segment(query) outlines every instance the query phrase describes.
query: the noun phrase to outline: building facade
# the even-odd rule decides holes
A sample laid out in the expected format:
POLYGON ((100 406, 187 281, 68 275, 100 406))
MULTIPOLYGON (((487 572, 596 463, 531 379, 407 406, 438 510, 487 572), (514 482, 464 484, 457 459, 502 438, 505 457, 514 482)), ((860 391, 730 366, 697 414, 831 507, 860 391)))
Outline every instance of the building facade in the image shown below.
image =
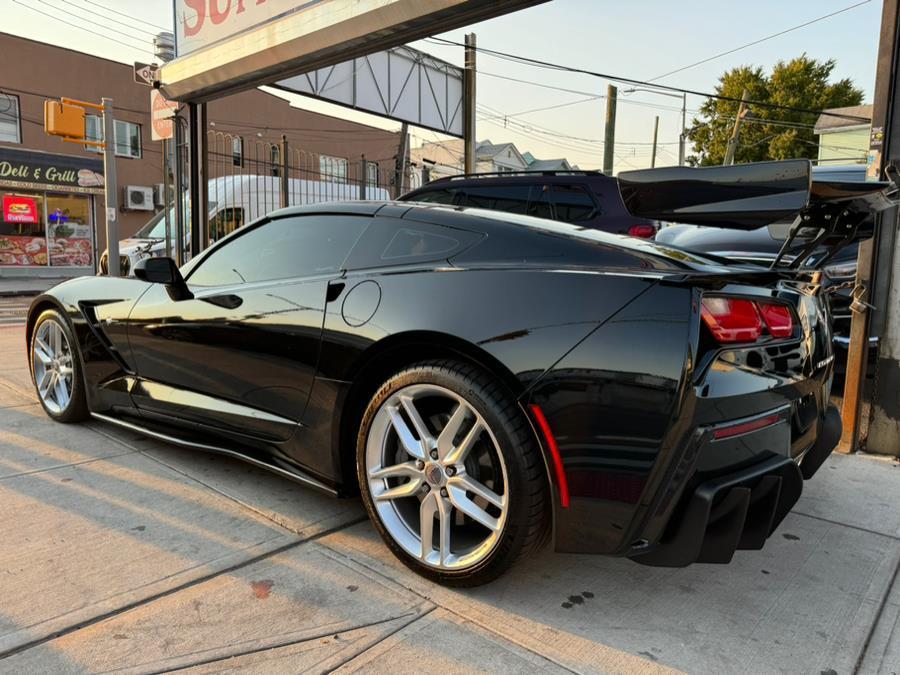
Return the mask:
MULTIPOLYGON (((116 215, 121 239, 130 236, 162 209, 163 144, 151 140, 148 87, 134 82, 132 66, 0 32, 0 51, 4 56, 0 80, 0 276, 70 276, 95 273, 100 254, 106 247, 102 156, 93 148, 46 135, 43 129, 43 100, 65 97, 99 104, 102 97, 112 98, 115 111, 115 148, 119 207, 116 215), (16 69, 14 63, 29 64, 16 69)), ((254 89, 208 104, 210 166, 217 170, 246 174, 260 169, 274 174, 275 150, 284 140, 304 158, 303 172, 312 180, 338 184, 356 180, 382 185, 391 181, 401 140, 399 134, 297 108, 285 99, 254 89), (261 147, 267 153, 266 162, 252 160, 261 147)), ((88 138, 101 136, 100 118, 89 114, 85 122, 88 138)))
MULTIPOLYGON (((520 152, 514 143, 493 143, 489 140, 477 142, 475 169, 477 173, 498 173, 532 171, 569 171, 579 169, 564 159, 539 160, 530 152, 520 152)), ((421 173, 423 182, 449 176, 458 175, 464 173, 464 145, 461 139, 425 143, 410 151, 410 160, 415 170, 421 173)))
POLYGON ((830 115, 820 115, 814 127, 814 133, 818 135, 818 165, 866 164, 870 141, 872 104, 864 105, 824 110, 830 115), (848 115, 846 119, 834 115, 848 115))

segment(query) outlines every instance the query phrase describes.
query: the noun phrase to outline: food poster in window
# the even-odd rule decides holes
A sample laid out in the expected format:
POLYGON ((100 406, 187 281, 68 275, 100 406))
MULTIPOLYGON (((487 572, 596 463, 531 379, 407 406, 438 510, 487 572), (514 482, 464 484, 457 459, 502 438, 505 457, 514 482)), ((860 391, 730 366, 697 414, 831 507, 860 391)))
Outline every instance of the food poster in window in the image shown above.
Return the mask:
POLYGON ((48 261, 46 240, 43 221, 43 197, 39 194, 17 193, 2 193, 2 221, 0 221, 0 266, 46 266, 48 261))
POLYGON ((57 267, 90 267, 93 263, 93 233, 91 221, 91 207, 90 198, 76 195, 47 195, 47 218, 50 264, 57 267))

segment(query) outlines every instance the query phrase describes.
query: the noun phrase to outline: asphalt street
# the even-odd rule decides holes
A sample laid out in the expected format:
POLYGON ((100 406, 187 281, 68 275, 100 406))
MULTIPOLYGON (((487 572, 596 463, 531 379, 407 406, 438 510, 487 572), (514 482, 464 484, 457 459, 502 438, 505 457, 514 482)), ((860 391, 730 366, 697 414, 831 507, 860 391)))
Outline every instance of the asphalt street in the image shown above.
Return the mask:
POLYGON ((697 565, 683 569, 646 568, 623 559, 541 553, 489 586, 464 591, 444 589, 413 575, 390 555, 366 520, 358 500, 332 500, 286 480, 227 459, 180 449, 96 422, 73 426, 54 423, 44 415, 32 392, 23 346, 23 329, 10 302, 0 337, 0 673, 115 672, 148 673, 184 669, 194 672, 431 672, 800 673, 895 673, 900 671, 900 585, 896 581, 900 552, 900 468, 891 460, 862 456, 833 456, 807 488, 800 502, 761 552, 740 552, 729 566, 697 565))

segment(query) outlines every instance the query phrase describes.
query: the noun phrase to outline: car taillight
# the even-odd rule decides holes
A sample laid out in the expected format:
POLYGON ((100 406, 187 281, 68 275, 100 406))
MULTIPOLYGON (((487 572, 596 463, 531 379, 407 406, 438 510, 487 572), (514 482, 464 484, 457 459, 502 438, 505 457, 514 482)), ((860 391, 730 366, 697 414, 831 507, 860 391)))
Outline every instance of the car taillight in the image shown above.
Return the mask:
POLYGON ((756 303, 763 320, 766 324, 771 335, 778 338, 789 337, 793 334, 793 317, 791 311, 787 306, 771 303, 756 303))
POLYGON ((638 225, 633 225, 629 228, 628 233, 631 236, 641 238, 652 238, 656 233, 656 229, 653 225, 645 224, 636 224, 638 225))
POLYGON ((719 297, 712 296, 702 298, 701 317, 715 339, 721 343, 755 342, 766 332, 774 338, 790 337, 793 333, 793 315, 789 307, 776 303, 739 298, 719 297))

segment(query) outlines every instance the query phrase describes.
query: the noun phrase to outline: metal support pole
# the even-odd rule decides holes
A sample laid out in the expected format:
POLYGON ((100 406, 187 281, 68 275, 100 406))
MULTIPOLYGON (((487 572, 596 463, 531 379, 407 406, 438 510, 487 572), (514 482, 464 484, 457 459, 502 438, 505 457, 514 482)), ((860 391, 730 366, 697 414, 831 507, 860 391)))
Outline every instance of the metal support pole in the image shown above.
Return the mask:
POLYGON ((464 99, 463 103, 464 115, 464 173, 468 174, 475 173, 476 167, 476 58, 477 51, 476 46, 476 36, 473 32, 465 35, 464 80, 464 99))
POLYGON ((359 192, 359 199, 365 201, 367 198, 367 178, 368 174, 367 169, 368 163, 363 153, 360 160, 361 176, 359 192))
POLYGON ((746 101, 749 100, 749 93, 747 89, 744 89, 741 102, 738 109, 731 136, 728 141, 724 158, 723 165, 733 165, 736 151, 739 141, 740 130, 743 119, 747 112, 747 108, 746 101))
POLYGON ((175 263, 180 267, 184 264, 185 222, 184 205, 185 207, 184 155, 183 148, 185 136, 183 125, 183 119, 178 115, 174 119, 175 149, 174 154, 174 181, 175 187, 174 191, 175 219, 175 263))
POLYGON ((289 146, 287 137, 283 134, 281 138, 280 151, 281 166, 280 185, 280 204, 281 208, 289 207, 289 186, 288 165, 289 167, 288 156, 289 146))
POLYGON ((657 148, 658 136, 659 118, 658 114, 655 118, 653 136, 652 147, 651 164, 651 168, 654 168, 656 165, 656 160, 657 148))
POLYGON ((688 129, 687 131, 686 118, 686 98, 687 94, 683 92, 682 117, 682 131, 679 138, 679 153, 678 162, 679 166, 684 166, 686 159, 686 144, 688 129))
POLYGON ((118 203, 115 152, 115 131, 113 101, 109 98, 102 98, 104 133, 104 169, 105 191, 105 218, 108 264, 108 275, 112 277, 120 277, 120 264, 119 241, 117 221, 118 203))
POLYGON ((170 153, 172 145, 172 141, 168 139, 163 139, 163 202, 165 226, 165 257, 172 258, 172 215, 171 211, 172 203, 171 174, 170 153))
POLYGON ((607 102, 604 141, 603 173, 609 175, 613 175, 614 167, 615 129, 616 123, 617 89, 614 85, 608 85, 607 94, 607 102))
POLYGON ((188 103, 189 115, 189 165, 190 177, 189 181, 190 213, 190 252, 192 258, 200 253, 202 244, 202 197, 200 187, 200 158, 198 138, 199 112, 197 103, 188 103))
POLYGON ((200 122, 197 129, 197 138, 199 157, 199 184, 202 207, 200 213, 201 251, 209 247, 209 189, 208 136, 207 131, 209 127, 208 120, 208 104, 199 104, 199 111, 200 122))

